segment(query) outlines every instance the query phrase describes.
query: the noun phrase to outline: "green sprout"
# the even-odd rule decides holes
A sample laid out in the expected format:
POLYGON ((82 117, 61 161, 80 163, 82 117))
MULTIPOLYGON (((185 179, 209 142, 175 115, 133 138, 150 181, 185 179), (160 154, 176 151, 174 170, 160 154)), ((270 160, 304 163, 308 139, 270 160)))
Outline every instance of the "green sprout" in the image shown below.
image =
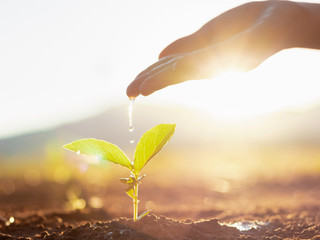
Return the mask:
POLYGON ((143 134, 136 147, 133 161, 130 161, 126 154, 117 146, 108 142, 102 140, 98 140, 93 138, 76 140, 63 146, 63 147, 76 153, 90 156, 94 156, 102 160, 107 160, 127 168, 130 170, 130 178, 121 178, 120 181, 128 185, 128 187, 125 191, 133 200, 133 219, 136 221, 147 215, 150 211, 146 211, 138 217, 138 187, 145 175, 139 176, 142 169, 162 148, 166 144, 173 134, 175 130, 175 124, 159 124, 143 134))

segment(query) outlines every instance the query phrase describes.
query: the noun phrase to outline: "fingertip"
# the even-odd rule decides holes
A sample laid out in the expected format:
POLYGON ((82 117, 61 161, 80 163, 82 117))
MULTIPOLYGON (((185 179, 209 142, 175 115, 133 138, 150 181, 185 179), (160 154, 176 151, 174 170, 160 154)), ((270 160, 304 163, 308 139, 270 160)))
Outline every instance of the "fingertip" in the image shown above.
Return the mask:
POLYGON ((135 87, 133 83, 135 82, 133 82, 127 87, 126 92, 126 93, 129 98, 129 99, 133 99, 137 97, 137 95, 138 97, 140 93, 138 88, 135 87))
POLYGON ((127 95, 130 100, 133 99, 137 98, 140 94, 132 94, 127 92, 127 95))

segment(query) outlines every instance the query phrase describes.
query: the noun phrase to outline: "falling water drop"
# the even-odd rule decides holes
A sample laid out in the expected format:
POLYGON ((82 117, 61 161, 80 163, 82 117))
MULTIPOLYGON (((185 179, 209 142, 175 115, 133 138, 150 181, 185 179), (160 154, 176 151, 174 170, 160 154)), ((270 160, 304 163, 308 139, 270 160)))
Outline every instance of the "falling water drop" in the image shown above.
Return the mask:
POLYGON ((79 151, 78 149, 77 154, 80 155, 80 150, 79 151))
POLYGON ((130 99, 129 107, 128 111, 129 119, 129 131, 132 132, 134 130, 133 125, 132 114, 133 116, 133 107, 134 99, 130 99))
MULTIPOLYGON (((128 112, 129 118, 129 131, 131 134, 134 130, 133 123, 132 114, 133 116, 133 108, 134 98, 131 98, 130 100, 128 112)), ((134 141, 132 138, 130 141, 131 145, 132 143, 133 145, 134 141)))

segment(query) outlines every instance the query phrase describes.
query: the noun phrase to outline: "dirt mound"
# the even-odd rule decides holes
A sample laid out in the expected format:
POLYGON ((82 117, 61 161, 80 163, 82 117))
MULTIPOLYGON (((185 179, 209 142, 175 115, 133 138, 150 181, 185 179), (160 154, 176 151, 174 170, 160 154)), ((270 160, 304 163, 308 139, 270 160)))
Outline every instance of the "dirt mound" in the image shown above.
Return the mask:
POLYGON ((158 216, 151 214, 136 222, 131 219, 125 218, 118 218, 106 221, 95 221, 98 219, 102 220, 110 217, 102 210, 86 209, 79 211, 52 213, 43 215, 39 214, 34 214, 28 217, 15 219, 16 220, 12 223, 2 221, 0 226, 0 240, 5 239, 34 240, 39 239, 58 240, 71 240, 75 239, 90 240, 94 239, 115 240, 175 240, 179 239, 184 240, 247 239, 320 239, 319 213, 319 209, 314 209, 313 214, 309 213, 307 217, 302 214, 293 214, 289 216, 283 212, 277 216, 272 218, 267 222, 239 222, 228 225, 221 223, 216 219, 212 219, 200 221, 187 220, 183 221, 174 220, 163 216, 158 216), (243 230, 238 230, 234 225, 243 230))
POLYGON ((209 239, 235 239, 240 235, 240 231, 233 227, 224 226, 219 224, 217 219, 194 222, 190 220, 186 221, 179 221, 167 218, 163 216, 158 217, 154 215, 150 215, 137 222, 127 218, 118 218, 104 222, 100 221, 93 223, 87 223, 77 226, 77 223, 84 221, 92 221, 93 218, 108 217, 101 211, 76 211, 68 213, 53 213, 42 216, 38 215, 33 215, 27 218, 17 219, 11 224, 2 224, 1 230, 0 239, 50 239, 54 240, 59 239, 64 240, 80 239, 84 240, 101 239, 151 240, 158 239, 200 239, 204 240, 209 239))
POLYGON ((69 184, 60 184, 48 182, 43 182, 37 186, 29 187, 19 181, 13 181, 16 190, 10 194, 0 194, 0 240, 5 239, 36 240, 40 239, 63 240, 81 239, 130 240, 145 240, 149 239, 170 240, 245 239, 267 239, 271 240, 284 239, 307 239, 320 240, 320 176, 308 176, 286 181, 274 181, 263 182, 232 189, 224 193, 215 192, 201 185, 178 188, 174 186, 156 187, 146 184, 142 193, 141 210, 151 206, 153 212, 137 222, 133 222, 131 218, 131 203, 128 198, 123 197, 122 189, 118 189, 118 186, 102 186, 96 189, 79 182, 77 186, 83 190, 76 200, 83 199, 87 204, 83 210, 67 210, 65 205, 71 201, 66 194, 75 187, 76 181, 69 184), (94 208, 90 206, 90 200, 93 195, 102 201, 100 208, 94 208))

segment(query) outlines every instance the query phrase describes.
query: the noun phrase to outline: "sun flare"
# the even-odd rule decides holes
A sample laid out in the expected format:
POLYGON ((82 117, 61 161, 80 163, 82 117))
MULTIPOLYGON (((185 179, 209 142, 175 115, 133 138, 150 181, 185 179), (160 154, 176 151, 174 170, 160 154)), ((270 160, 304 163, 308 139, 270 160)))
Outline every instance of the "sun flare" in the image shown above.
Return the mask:
POLYGON ((203 110, 215 118, 224 121, 240 121, 251 117, 285 110, 298 111, 311 107, 320 102, 319 85, 320 87, 318 64, 320 61, 320 51, 301 49, 293 49, 283 51, 271 57, 255 69, 247 73, 241 72, 229 72, 224 74, 217 78, 203 81, 194 81, 186 82, 183 87, 171 86, 165 90, 168 103, 173 101, 183 105, 203 110))

